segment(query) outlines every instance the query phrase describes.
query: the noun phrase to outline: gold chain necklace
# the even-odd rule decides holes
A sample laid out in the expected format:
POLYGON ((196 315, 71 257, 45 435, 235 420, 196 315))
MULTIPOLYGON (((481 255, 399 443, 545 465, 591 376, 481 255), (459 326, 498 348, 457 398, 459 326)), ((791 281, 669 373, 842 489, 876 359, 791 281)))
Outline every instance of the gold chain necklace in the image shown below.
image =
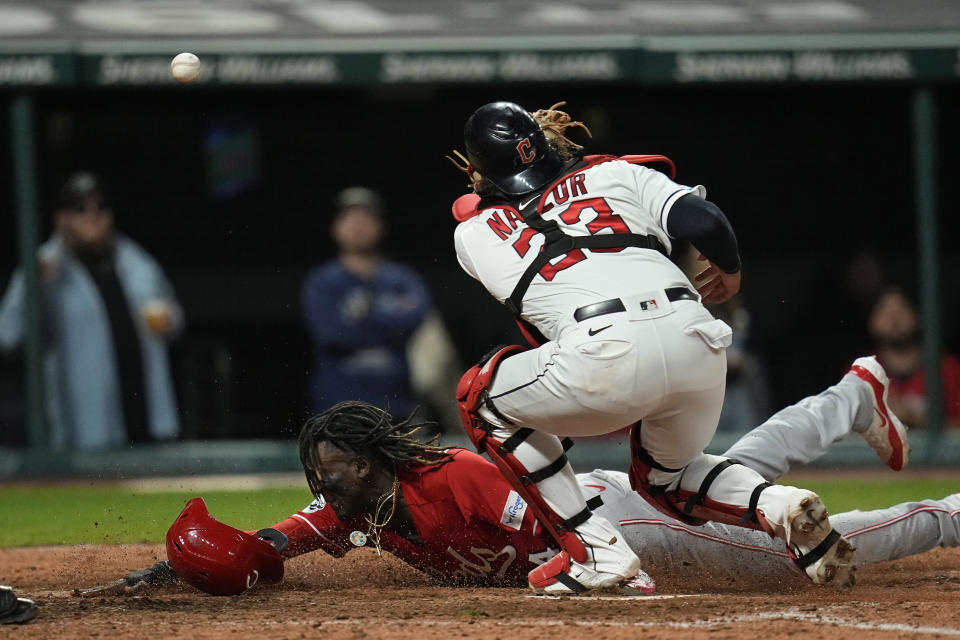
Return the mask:
POLYGON ((373 516, 365 515, 364 518, 368 525, 368 530, 365 536, 360 532, 356 531, 351 534, 351 540, 355 545, 359 540, 356 539, 362 536, 363 542, 357 546, 365 546, 367 536, 372 541, 377 552, 378 556, 382 556, 381 534, 382 530, 391 520, 395 513, 399 490, 399 479, 395 471, 391 493, 382 495, 379 499, 373 516), (381 513, 389 501, 391 505, 389 511, 381 520, 381 513))

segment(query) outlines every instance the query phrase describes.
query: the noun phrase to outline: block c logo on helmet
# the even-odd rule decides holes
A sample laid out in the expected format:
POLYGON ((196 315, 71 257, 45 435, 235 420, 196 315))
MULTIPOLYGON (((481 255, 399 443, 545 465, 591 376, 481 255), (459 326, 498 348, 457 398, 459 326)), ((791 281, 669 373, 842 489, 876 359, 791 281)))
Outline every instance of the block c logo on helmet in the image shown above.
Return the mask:
POLYGON ((523 164, 528 164, 534 160, 536 156, 536 151, 532 146, 529 137, 522 139, 516 146, 516 149, 520 157, 523 164))

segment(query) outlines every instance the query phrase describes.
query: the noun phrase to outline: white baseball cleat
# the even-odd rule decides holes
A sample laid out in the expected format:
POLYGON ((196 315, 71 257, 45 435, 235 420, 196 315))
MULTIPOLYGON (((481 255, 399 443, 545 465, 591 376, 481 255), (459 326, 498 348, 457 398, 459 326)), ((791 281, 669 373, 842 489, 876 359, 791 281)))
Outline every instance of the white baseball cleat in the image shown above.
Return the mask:
POLYGON ((890 380, 875 356, 856 358, 849 372, 865 381, 872 388, 874 415, 870 428, 860 434, 890 468, 898 472, 908 465, 909 447, 906 428, 902 421, 888 408, 887 401, 890 380))
POLYGON ((652 577, 643 570, 639 570, 636 576, 624 581, 616 586, 616 590, 623 595, 637 596, 652 595, 656 592, 656 584, 652 577))
MULTIPOLYGON (((577 595, 600 589, 620 586, 633 579, 640 578, 640 574, 649 578, 640 568, 639 561, 635 556, 622 566, 621 572, 613 573, 594 570, 582 564, 573 561, 567 551, 562 551, 550 560, 531 571, 528 575, 528 584, 535 593, 547 595, 577 595)), ((634 589, 634 591, 643 590, 642 579, 634 589)))
POLYGON ((591 518, 590 527, 582 527, 578 530, 587 550, 587 560, 582 564, 573 560, 569 552, 563 551, 528 573, 528 584, 535 593, 549 595, 572 595, 613 587, 621 587, 635 581, 627 590, 635 595, 645 589, 655 590, 655 583, 641 570, 639 558, 604 519, 597 517, 591 518))
POLYGON ((633 595, 645 588, 655 588, 648 576, 642 572, 640 560, 616 529, 604 518, 594 515, 576 529, 577 536, 583 544, 586 553, 582 563, 575 561, 567 550, 563 550, 545 563, 531 570, 528 575, 528 584, 535 593, 547 595, 572 595, 621 586, 633 580, 640 580, 629 591, 633 595), (651 583, 646 585, 643 576, 651 583))
POLYGON ((827 584, 837 587, 849 587, 855 583, 855 548, 831 526, 826 509, 819 497, 811 492, 803 491, 807 495, 799 496, 796 502, 788 507, 788 519, 787 546, 795 564, 816 584, 827 584))

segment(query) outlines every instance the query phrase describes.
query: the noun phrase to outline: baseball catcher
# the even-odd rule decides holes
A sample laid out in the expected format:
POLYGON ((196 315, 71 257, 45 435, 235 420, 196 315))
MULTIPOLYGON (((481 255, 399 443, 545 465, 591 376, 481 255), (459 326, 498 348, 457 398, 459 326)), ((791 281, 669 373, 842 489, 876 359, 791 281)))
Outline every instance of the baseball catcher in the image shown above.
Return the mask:
MULTIPOLYGON (((212 594, 237 593, 283 576, 277 561, 319 549, 339 558, 359 546, 386 551, 444 584, 516 586, 526 582, 527 574, 557 554, 557 543, 534 516, 529 504, 497 473, 490 462, 467 450, 422 443, 415 438, 418 426, 409 419, 400 421, 370 404, 344 402, 307 421, 300 435, 300 456, 315 501, 286 520, 259 532, 241 532, 212 518, 192 500, 167 534, 169 560, 109 584, 80 594, 136 591, 182 579, 212 594)), ((626 474, 601 470, 575 477, 594 514, 610 522, 616 536, 653 568, 678 572, 684 567, 737 578, 802 576, 781 543, 764 532, 711 522, 695 527, 661 513, 634 491, 626 474)), ((779 412, 725 452, 772 482, 794 464, 807 463, 825 453, 830 444, 855 432, 866 439, 888 465, 897 468, 907 450, 901 423, 886 407, 887 377, 874 358, 861 358, 838 384, 779 412)), ((960 546, 960 494, 942 500, 898 504, 888 509, 843 513, 829 517, 832 526, 857 543, 859 564, 890 560, 942 546, 960 546)), ((650 577, 639 573, 628 590, 638 595, 655 589, 650 577)))
POLYGON ((725 389, 726 352, 732 330, 702 305, 729 299, 740 290, 740 258, 735 235, 723 211, 705 198, 705 188, 684 186, 645 164, 655 161, 673 168, 666 158, 645 156, 588 156, 565 135, 570 127, 586 128, 555 107, 531 113, 510 102, 494 102, 478 108, 464 124, 465 170, 473 190, 454 204, 456 254, 463 269, 512 312, 532 341, 533 348, 510 346, 489 355, 463 376, 457 395, 464 427, 478 450, 489 455, 516 492, 528 503, 558 547, 559 554, 529 574, 529 585, 539 593, 577 593, 620 583, 639 574, 640 561, 610 522, 590 510, 565 455, 566 443, 561 437, 605 434, 632 425, 630 483, 664 514, 694 525, 710 520, 759 530, 781 539, 797 563, 815 583, 852 584, 854 546, 833 530, 821 499, 810 491, 770 483, 736 459, 703 454, 717 427, 725 389), (693 285, 669 257, 674 240, 689 240, 706 266, 693 285))

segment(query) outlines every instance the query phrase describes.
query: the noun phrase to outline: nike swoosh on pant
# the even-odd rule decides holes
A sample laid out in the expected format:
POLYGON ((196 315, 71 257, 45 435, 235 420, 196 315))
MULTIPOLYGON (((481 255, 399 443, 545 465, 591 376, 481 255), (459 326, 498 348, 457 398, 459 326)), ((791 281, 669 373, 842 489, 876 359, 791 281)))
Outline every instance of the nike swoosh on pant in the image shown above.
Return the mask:
POLYGON ((607 325, 605 326, 595 330, 594 329, 590 329, 588 330, 588 334, 589 336, 593 336, 602 331, 611 327, 613 325, 607 325))

